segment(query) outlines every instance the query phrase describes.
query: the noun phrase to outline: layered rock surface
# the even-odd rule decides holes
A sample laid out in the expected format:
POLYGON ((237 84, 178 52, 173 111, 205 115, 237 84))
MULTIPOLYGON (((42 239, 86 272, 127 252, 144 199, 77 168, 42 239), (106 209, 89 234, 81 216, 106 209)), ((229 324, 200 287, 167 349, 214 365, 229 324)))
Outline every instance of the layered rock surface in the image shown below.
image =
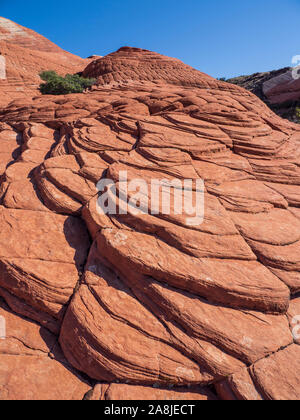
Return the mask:
MULTIPOLYGON (((88 378, 88 390, 81 383, 77 395, 89 399, 300 399, 299 337, 297 333, 300 284, 300 127, 275 116, 256 96, 236 86, 217 81, 175 60, 143 50, 126 47, 89 65, 84 74, 98 78, 98 85, 89 93, 56 97, 49 96, 11 102, 0 114, 1 173, 0 246, 0 294, 14 312, 37 322, 59 342, 68 364, 88 378), (198 179, 204 180, 204 219, 202 224, 190 224, 188 212, 179 215, 172 203, 169 212, 158 206, 156 214, 141 214, 126 208, 133 195, 124 198, 124 180, 119 173, 125 173, 129 182, 141 178, 149 188, 152 180, 191 180, 193 192, 198 179), (99 210, 99 179, 113 180, 119 193, 116 203, 117 215, 103 215, 99 210)), ((154 196, 144 195, 139 200, 145 207, 154 196)), ((39 397, 38 389, 30 396, 39 397)))
POLYGON ((28 320, 19 317, 12 313, 5 303, 0 298, 0 319, 5 319, 6 323, 6 339, 0 338, 0 400, 82 400, 91 389, 89 382, 76 373, 64 358, 57 342, 57 337, 44 328, 28 320))

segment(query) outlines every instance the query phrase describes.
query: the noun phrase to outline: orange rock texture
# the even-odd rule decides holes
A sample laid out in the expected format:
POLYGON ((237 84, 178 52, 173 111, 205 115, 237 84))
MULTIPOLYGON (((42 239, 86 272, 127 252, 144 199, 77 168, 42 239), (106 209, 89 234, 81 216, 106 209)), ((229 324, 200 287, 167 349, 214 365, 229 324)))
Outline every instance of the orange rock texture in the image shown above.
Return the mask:
MULTIPOLYGON (((1 314, 7 320, 6 333, 8 338, 0 343, 0 399, 50 399, 60 397, 67 399, 188 399, 275 400, 300 398, 300 335, 294 323, 300 311, 300 127, 278 117, 254 95, 239 87, 218 81, 176 60, 144 50, 127 47, 87 65, 83 75, 97 78, 97 85, 88 93, 63 96, 38 96, 13 101, 0 112, 1 203, 0 212, 0 276, 1 314), (205 203, 204 222, 198 226, 192 226, 172 208, 168 215, 160 208, 156 215, 119 212, 115 215, 101 215, 97 209, 99 194, 96 185, 101 178, 110 178, 122 192, 119 174, 126 170, 129 180, 141 178, 149 185, 152 179, 203 179, 205 203), (27 369, 20 385, 17 373, 27 369), (38 371, 46 372, 39 379, 38 371)), ((121 194, 116 205, 121 209, 127 204, 121 194)))

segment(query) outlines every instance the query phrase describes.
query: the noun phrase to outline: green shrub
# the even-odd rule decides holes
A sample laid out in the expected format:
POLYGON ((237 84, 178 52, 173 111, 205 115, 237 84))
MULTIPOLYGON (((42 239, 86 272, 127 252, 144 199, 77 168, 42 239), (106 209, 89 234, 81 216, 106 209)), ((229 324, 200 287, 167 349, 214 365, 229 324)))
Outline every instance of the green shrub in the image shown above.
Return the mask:
POLYGON ((96 81, 95 79, 91 79, 85 78, 77 74, 74 75, 68 74, 64 77, 60 76, 54 71, 45 71, 40 74, 41 79, 45 82, 40 85, 40 92, 43 94, 61 95, 73 93, 82 93, 86 89, 92 86, 96 81))
POLYGON ((300 123, 300 107, 296 108, 296 117, 299 123, 300 123))

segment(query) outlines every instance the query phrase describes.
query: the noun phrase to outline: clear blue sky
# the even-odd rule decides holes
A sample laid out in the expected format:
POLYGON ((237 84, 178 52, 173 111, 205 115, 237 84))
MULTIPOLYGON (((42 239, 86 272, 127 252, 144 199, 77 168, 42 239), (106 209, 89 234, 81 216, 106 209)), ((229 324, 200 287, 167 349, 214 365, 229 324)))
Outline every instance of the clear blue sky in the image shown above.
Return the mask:
POLYGON ((274 69, 291 65, 291 57, 300 53, 300 0, 184 0, 78 0, 0 0, 0 15, 35 30, 70 52, 85 57, 94 54, 105 55, 125 45, 141 47, 179 58, 188 64, 215 77, 227 77, 274 69))

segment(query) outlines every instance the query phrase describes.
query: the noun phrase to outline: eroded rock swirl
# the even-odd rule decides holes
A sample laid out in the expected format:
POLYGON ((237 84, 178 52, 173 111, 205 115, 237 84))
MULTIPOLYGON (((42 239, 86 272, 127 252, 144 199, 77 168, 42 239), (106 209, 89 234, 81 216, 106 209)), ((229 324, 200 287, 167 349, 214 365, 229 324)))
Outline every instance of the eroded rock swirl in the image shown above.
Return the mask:
MULTIPOLYGON (((253 399, 300 399, 300 349, 293 321, 300 311, 300 127, 276 116, 257 97, 239 87, 218 81, 185 65, 179 61, 140 49, 122 48, 117 52, 91 63, 83 75, 98 78, 98 85, 89 93, 60 97, 48 96, 13 102, 0 113, 1 200, 0 215, 0 294, 14 312, 40 323, 50 337, 58 337, 65 359, 73 368, 100 384, 87 397, 91 399, 146 398, 253 399), (141 178, 150 183, 152 178, 204 179, 205 185, 205 212, 203 225, 195 227, 188 225, 183 217, 173 212, 169 215, 100 215, 97 209, 97 183, 103 176, 117 182, 119 171, 127 171, 129 179, 141 178)), ((35 352, 46 352, 38 342, 35 352)), ((82 383, 81 395, 89 390, 82 383)), ((74 381, 74 393, 79 391, 74 381)))

